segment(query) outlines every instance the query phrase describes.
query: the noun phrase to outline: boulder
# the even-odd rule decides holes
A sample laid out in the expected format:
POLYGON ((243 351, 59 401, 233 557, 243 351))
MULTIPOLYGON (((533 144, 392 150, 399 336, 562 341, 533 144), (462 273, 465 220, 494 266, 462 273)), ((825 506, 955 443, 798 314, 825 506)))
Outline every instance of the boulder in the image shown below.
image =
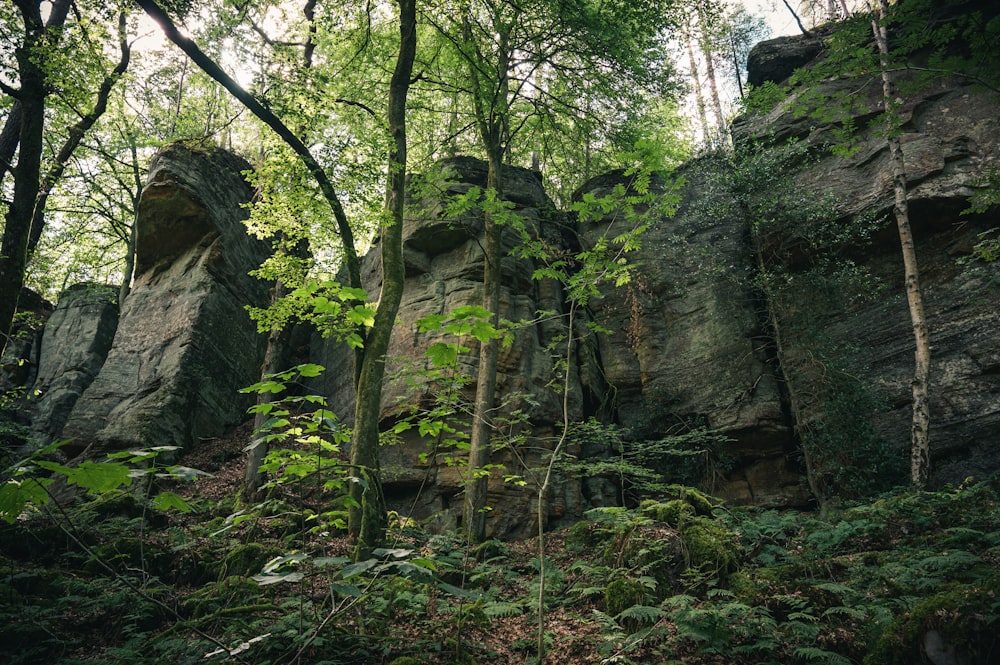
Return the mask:
POLYGON ((61 294, 56 307, 46 324, 42 337, 39 369, 33 388, 36 397, 33 423, 40 444, 47 444, 60 433, 77 401, 101 370, 113 340, 118 323, 117 289, 109 286, 85 283, 72 286, 61 294))
POLYGON ((217 436, 242 420, 253 397, 238 393, 239 389, 258 381, 265 343, 244 308, 248 305, 264 306, 267 301, 267 285, 247 275, 269 254, 267 244, 249 236, 243 222, 252 191, 240 174, 251 167, 243 160, 221 150, 202 151, 175 144, 165 148, 151 161, 150 173, 138 207, 136 273, 132 290, 121 310, 119 325, 104 365, 76 403, 61 434, 78 450, 93 443, 105 448, 166 445, 186 447, 202 438, 217 436))

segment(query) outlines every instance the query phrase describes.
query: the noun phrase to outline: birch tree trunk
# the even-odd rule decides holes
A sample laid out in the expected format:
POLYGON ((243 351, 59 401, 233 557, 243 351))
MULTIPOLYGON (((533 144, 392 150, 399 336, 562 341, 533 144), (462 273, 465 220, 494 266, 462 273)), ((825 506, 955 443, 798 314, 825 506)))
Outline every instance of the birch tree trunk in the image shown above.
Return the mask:
POLYGON ((888 37, 885 21, 887 13, 887 0, 880 0, 876 17, 872 22, 872 29, 879 50, 881 76, 883 87, 883 104, 887 120, 889 157, 894 193, 894 210, 904 263, 906 294, 915 342, 915 366, 912 384, 913 413, 911 435, 911 481, 916 488, 925 486, 929 477, 930 461, 929 423, 930 419, 929 400, 930 346, 920 286, 917 260, 908 211, 906 171, 900 141, 892 119, 899 102, 896 97, 894 78, 890 69, 888 37))

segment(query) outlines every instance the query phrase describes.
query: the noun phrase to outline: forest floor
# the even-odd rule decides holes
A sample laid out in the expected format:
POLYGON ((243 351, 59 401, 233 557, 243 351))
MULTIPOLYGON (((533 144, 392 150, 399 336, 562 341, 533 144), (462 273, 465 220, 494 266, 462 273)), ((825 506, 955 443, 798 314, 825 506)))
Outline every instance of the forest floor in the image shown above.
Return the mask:
POLYGON ((537 539, 468 546, 455 535, 430 534, 413 525, 393 524, 386 545, 369 560, 355 563, 328 490, 310 483, 279 485, 258 505, 241 505, 243 447, 250 434, 245 427, 225 438, 205 442, 181 464, 212 473, 191 483, 159 482, 156 490, 174 491, 190 512, 154 510, 155 501, 116 489, 57 510, 50 505, 0 529, 0 663, 244 663, 263 664, 388 663, 410 665, 437 663, 489 664, 538 662, 540 625, 544 663, 685 663, 696 665, 775 663, 986 665, 1000 661, 1000 499, 987 483, 922 493, 902 489, 825 515, 733 508, 692 488, 678 486, 638 507, 590 511, 576 526, 546 535, 542 594, 537 539))

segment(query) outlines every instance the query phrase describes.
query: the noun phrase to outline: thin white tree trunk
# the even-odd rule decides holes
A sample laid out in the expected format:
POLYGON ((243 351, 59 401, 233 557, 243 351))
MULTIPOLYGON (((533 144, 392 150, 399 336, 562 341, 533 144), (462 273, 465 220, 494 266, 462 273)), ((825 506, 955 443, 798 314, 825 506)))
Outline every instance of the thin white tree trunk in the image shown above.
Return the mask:
POLYGON ((703 136, 707 139, 709 132, 705 103, 702 91, 697 62, 689 29, 685 29, 683 33, 685 38, 691 74, 691 80, 693 84, 697 111, 703 136))
MULTIPOLYGON (((908 210, 906 172, 900 141, 893 127, 889 127, 887 140, 893 181, 894 199, 894 211, 904 262, 905 286, 915 342, 915 367, 912 385, 913 413, 911 439, 911 481, 917 488, 926 485, 929 476, 930 460, 929 425, 930 418, 929 399, 930 347, 926 321, 923 306, 915 247, 910 225, 908 210)), ((885 0, 880 0, 877 16, 872 22, 873 33, 879 49, 881 75, 883 86, 883 103, 888 123, 894 113, 894 107, 899 103, 896 98, 894 81, 890 68, 887 30, 884 23, 887 13, 887 4, 885 0)))

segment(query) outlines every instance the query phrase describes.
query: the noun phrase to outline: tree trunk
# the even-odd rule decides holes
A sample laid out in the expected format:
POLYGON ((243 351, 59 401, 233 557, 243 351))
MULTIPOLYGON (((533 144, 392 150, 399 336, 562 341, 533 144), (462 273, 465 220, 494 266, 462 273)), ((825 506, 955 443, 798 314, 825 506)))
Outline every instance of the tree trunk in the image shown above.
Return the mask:
MULTIPOLYGON (((8 113, 3 128, 0 132, 0 185, 6 174, 13 166, 13 158, 17 148, 20 132, 20 126, 22 114, 22 107, 19 100, 15 100, 8 113)), ((72 0, 55 0, 52 4, 48 18, 45 22, 45 29, 60 28, 65 22, 72 0)))
POLYGON ((877 19, 872 21, 872 29, 879 49, 881 77, 883 86, 883 104, 887 119, 889 156, 894 189, 894 211, 904 262, 905 286, 915 343, 915 367, 912 385, 913 414, 911 436, 911 481, 915 487, 925 487, 929 476, 930 462, 929 423, 930 419, 929 404, 930 347, 926 320, 923 307, 915 247, 909 220, 907 194, 907 180, 901 144, 893 124, 894 108, 897 104, 894 80, 890 69, 888 39, 885 24, 887 13, 887 2, 880 0, 877 19))
POLYGON ((351 465, 364 483, 352 483, 351 495, 359 505, 352 506, 349 516, 349 530, 356 538, 355 560, 368 558, 384 536, 386 517, 379 465, 379 427, 385 359, 403 291, 405 274, 402 247, 406 178, 407 140, 406 127, 406 103, 417 44, 415 0, 399 0, 400 46, 388 94, 388 121, 392 144, 388 162, 388 178, 385 205, 388 219, 382 230, 380 246, 383 266, 383 283, 373 326, 365 341, 365 353, 358 379, 354 430, 351 451, 351 465))
POLYGON ((137 232, 137 211, 143 188, 143 181, 139 166, 137 143, 135 135, 130 133, 129 137, 134 191, 132 195, 132 223, 128 235, 125 262, 118 300, 119 308, 123 307, 126 299, 130 292, 131 284, 134 273, 137 232))
POLYGON ((0 132, 0 185, 7 173, 13 166, 13 159, 17 149, 20 131, 22 114, 20 100, 15 100, 6 117, 3 128, 0 132))
MULTIPOLYGON (((254 439, 248 449, 248 457, 244 474, 244 493, 248 500, 255 500, 264 478, 260 468, 269 449, 265 439, 258 436, 269 418, 268 414, 257 412, 254 417, 253 430, 254 439)), ((287 351, 293 327, 287 323, 274 328, 269 332, 265 354, 261 369, 262 378, 285 370, 288 359, 287 351)), ((279 278, 271 290, 271 305, 288 295, 288 289, 279 278)), ((257 397, 257 405, 267 404, 274 400, 275 394, 268 392, 260 392, 257 397)))
POLYGON ((39 243, 45 224, 45 207, 52 189, 62 176, 66 167, 85 135, 105 112, 112 89, 127 69, 130 61, 131 50, 126 29, 126 15, 123 11, 119 16, 118 30, 120 58, 114 69, 105 77, 100 86, 95 104, 92 110, 69 128, 68 137, 59 151, 52 166, 45 175, 34 206, 27 252, 27 258, 31 256, 39 243))
POLYGON ((794 10, 787 0, 781 0, 793 17, 798 27, 803 34, 807 36, 812 34, 806 29, 801 20, 799 16, 794 10))
MULTIPOLYGON (((489 475, 483 468, 490 462, 492 428, 492 416, 495 406, 497 369, 499 350, 499 339, 492 338, 480 343, 480 351, 467 473, 466 492, 463 510, 463 524, 469 542, 478 543, 485 540, 486 530, 485 526, 489 475)), ((484 254, 483 307, 491 313, 491 323, 495 329, 499 324, 502 254, 501 249, 502 227, 488 210, 484 217, 484 254)), ((488 167, 487 188, 496 193, 498 201, 502 179, 500 175, 502 164, 496 151, 491 151, 488 167)))
POLYGON ((40 186, 45 104, 47 89, 44 72, 38 63, 37 51, 45 47, 46 35, 39 8, 40 1, 18 0, 25 28, 24 39, 21 45, 14 50, 18 68, 22 114, 18 137, 18 159, 14 174, 13 198, 8 208, 0 249, 0 332, 3 336, 2 347, 6 349, 25 276, 31 223, 40 186))
MULTIPOLYGON (((468 541, 475 543, 485 541, 485 529, 489 474, 484 468, 489 462, 493 429, 492 418, 495 407, 497 367, 499 351, 499 340, 492 337, 485 342, 481 342, 467 471, 465 498, 463 508, 463 527, 468 541)), ((482 80, 474 67, 470 68, 473 87, 476 92, 475 107, 477 122, 486 149, 488 165, 487 191, 495 203, 501 201, 503 188, 502 172, 508 128, 509 102, 509 71, 512 54, 509 45, 509 29, 498 27, 499 60, 497 64, 498 79, 490 97, 492 103, 488 108, 482 102, 482 80)), ((488 201, 484 216, 484 254, 483 307, 491 313, 491 323, 495 330, 499 324, 502 253, 501 249, 502 227, 488 201)))
POLYGON ((705 59, 706 67, 706 75, 709 85, 710 96, 716 119, 716 126, 719 142, 725 137, 726 123, 723 113, 719 95, 713 59, 714 55, 710 37, 710 33, 707 21, 707 17, 703 11, 698 18, 701 32, 700 46, 705 59))
POLYGON ((705 103, 700 81, 699 73, 691 35, 689 28, 683 31, 685 40, 691 74, 691 80, 693 84, 697 111, 704 139, 707 141, 709 134, 707 116, 705 103))

